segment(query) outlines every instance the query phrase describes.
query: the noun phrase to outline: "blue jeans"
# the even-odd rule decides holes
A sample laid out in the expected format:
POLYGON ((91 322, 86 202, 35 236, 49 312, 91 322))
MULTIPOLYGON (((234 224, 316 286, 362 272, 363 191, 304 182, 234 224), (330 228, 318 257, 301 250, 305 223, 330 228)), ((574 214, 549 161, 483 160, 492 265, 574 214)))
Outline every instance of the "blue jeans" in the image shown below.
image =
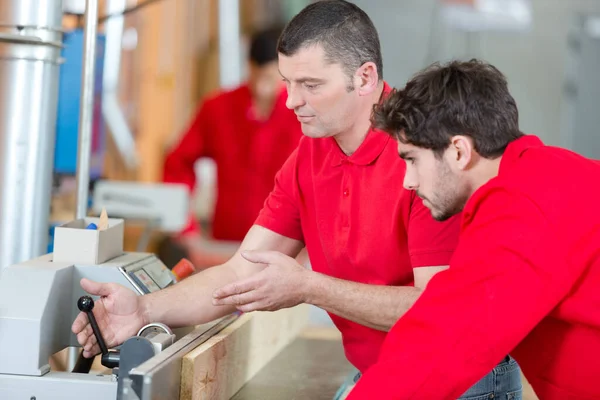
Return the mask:
POLYGON ((489 373, 464 393, 459 399, 464 400, 484 400, 488 399, 503 400, 522 400, 522 389, 520 368, 515 360, 511 357, 507 356, 489 373))
MULTIPOLYGON (((520 368, 515 360, 511 357, 507 356, 489 373, 464 393, 459 399, 462 400, 522 400, 522 388, 520 368)), ((335 394, 334 400, 339 400, 345 398, 353 386, 361 378, 361 373, 357 371, 351 373, 335 394)))
POLYGON ((348 395, 355 384, 361 377, 361 373, 355 368, 352 369, 354 370, 350 373, 334 395, 333 400, 343 400, 348 395))

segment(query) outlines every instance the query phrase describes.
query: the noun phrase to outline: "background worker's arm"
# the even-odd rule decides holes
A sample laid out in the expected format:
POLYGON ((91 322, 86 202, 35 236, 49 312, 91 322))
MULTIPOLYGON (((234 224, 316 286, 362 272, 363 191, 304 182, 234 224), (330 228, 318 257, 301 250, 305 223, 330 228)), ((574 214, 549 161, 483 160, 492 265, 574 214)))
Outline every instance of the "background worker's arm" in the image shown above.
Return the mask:
MULTIPOLYGON (((178 183, 185 184, 192 194, 196 186, 197 179, 195 171, 195 165, 198 160, 203 157, 212 157, 213 149, 210 133, 216 129, 213 120, 213 113, 210 108, 214 107, 214 102, 210 100, 200 106, 188 128, 183 134, 176 144, 166 155, 163 170, 163 181, 166 183, 178 183)), ((200 228, 191 209, 186 227, 180 232, 184 236, 188 235, 199 236, 200 232, 200 228)))
POLYGON ((213 306, 212 302, 213 291, 219 287, 236 280, 245 278, 264 268, 263 265, 251 263, 244 259, 239 252, 243 250, 267 250, 276 249, 292 257, 296 256, 304 245, 300 242, 286 237, 259 226, 254 225, 250 230, 242 243, 238 252, 228 261, 221 265, 207 269, 184 280, 173 287, 142 297, 142 305, 145 318, 148 322, 161 322, 171 327, 185 326, 207 322, 225 315, 234 311, 234 307, 213 306))

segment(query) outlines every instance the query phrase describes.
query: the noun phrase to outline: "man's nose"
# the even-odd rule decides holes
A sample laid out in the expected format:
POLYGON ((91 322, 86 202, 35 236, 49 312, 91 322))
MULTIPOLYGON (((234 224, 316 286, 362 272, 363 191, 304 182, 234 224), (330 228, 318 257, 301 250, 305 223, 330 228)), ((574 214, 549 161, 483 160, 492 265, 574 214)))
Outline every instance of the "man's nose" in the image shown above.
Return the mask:
POLYGON ((417 190, 418 188, 418 184, 414 173, 409 172, 409 170, 407 170, 404 177, 403 183, 403 187, 408 190, 417 190))
POLYGON ((295 89, 290 86, 288 86, 287 90, 287 94, 286 107, 289 109, 295 109, 304 105, 305 103, 300 93, 299 94, 299 90, 295 89))

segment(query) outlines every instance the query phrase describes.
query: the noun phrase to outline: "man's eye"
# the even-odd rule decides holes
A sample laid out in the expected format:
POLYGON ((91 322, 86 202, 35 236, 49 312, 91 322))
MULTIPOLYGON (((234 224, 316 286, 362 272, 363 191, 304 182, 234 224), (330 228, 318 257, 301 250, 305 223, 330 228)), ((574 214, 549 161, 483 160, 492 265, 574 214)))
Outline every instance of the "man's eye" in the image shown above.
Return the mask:
POLYGON ((315 84, 308 84, 306 83, 304 84, 307 89, 311 89, 311 90, 316 88, 319 86, 315 84))

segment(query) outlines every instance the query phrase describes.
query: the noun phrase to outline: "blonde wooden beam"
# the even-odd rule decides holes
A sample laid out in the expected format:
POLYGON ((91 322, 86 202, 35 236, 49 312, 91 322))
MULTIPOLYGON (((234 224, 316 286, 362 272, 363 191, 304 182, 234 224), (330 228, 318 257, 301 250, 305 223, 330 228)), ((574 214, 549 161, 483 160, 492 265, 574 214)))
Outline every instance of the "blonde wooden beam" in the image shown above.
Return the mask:
POLYGON ((230 398, 304 329, 308 322, 309 306, 301 305, 296 307, 275 312, 256 312, 243 315, 236 321, 185 356, 182 363, 180 400, 225 400, 230 398))

